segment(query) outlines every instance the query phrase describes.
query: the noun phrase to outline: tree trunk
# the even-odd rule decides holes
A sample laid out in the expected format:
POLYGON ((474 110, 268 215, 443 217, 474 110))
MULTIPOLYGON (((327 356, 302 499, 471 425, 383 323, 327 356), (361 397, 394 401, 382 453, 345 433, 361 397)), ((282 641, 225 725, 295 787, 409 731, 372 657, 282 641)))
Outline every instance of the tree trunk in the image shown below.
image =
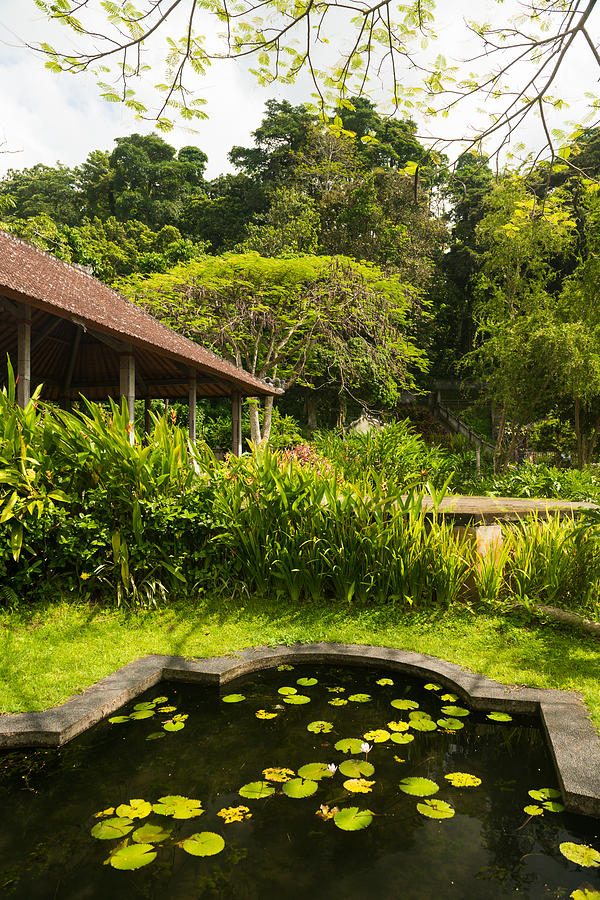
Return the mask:
POLYGON ((255 445, 261 443, 261 430, 260 426, 258 402, 256 401, 250 401, 249 406, 251 437, 251 442, 255 445))
POLYGON ((583 444, 580 423, 580 401, 578 397, 575 398, 574 415, 574 424, 577 443, 578 465, 579 470, 583 468, 583 444))
POLYGON ((339 395, 338 416, 336 426, 343 429, 346 417, 347 404, 345 395, 341 394, 339 395))
POLYGON ((309 391, 306 396, 305 405, 307 420, 307 425, 308 431, 312 433, 317 427, 317 397, 313 391, 309 391))
POLYGON ((494 473, 497 474, 499 467, 499 462, 506 423, 507 411, 506 404, 504 404, 502 410, 500 422, 498 429, 494 451, 494 456, 493 460, 494 464, 494 473))
POLYGON ((265 442, 269 441, 271 431, 272 421, 273 402, 274 400, 273 396, 266 396, 264 403, 264 411, 261 440, 265 442))

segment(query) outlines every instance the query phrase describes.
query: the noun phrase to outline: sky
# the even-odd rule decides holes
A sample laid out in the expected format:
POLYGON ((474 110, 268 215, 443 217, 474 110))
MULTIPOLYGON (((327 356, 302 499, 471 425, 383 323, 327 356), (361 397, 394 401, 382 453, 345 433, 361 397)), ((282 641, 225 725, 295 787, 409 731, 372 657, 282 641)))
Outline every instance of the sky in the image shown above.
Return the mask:
MULTIPOLYGON (((10 168, 22 169, 36 163, 78 165, 92 149, 113 149, 115 137, 137 132, 148 133, 154 129, 151 123, 138 120, 120 104, 112 104, 100 99, 93 75, 52 74, 44 66, 44 59, 22 45, 24 41, 53 40, 48 24, 32 0, 0 0, 0 175, 10 168)), ((311 89, 307 79, 291 86, 260 87, 241 64, 229 61, 209 69, 208 75, 193 84, 207 101, 208 119, 194 124, 194 131, 181 124, 163 137, 176 148, 191 143, 202 148, 209 157, 207 176, 211 178, 231 169, 226 154, 233 145, 251 145, 251 132, 260 124, 266 100, 273 97, 299 103, 309 100, 311 89)), ((443 0, 436 16, 439 50, 450 60, 467 58, 474 48, 463 21, 470 18, 504 21, 517 0, 507 0, 500 6, 492 0, 443 0)), ((599 72, 590 55, 583 47, 565 65, 558 90, 559 96, 569 103, 569 109, 556 113, 553 125, 560 126, 569 119, 578 121, 583 113, 585 90, 597 90, 599 72)), ((425 121, 416 116, 420 134, 461 135, 467 133, 478 114, 476 108, 464 106, 447 120, 425 121)), ((541 122, 532 119, 522 135, 529 148, 535 149, 541 138, 541 122)), ((375 89, 373 96, 384 113, 388 111, 382 92, 375 89)), ((600 35, 600 16, 590 22, 591 30, 600 35)), ((406 72, 407 81, 414 73, 406 72)))

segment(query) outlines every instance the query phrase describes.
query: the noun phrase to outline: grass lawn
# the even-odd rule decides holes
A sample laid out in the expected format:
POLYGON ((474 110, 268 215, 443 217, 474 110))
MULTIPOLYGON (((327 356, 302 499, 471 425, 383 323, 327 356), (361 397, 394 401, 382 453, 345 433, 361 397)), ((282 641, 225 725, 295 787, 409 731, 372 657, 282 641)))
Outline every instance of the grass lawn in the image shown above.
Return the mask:
POLYGON ((465 666, 503 682, 532 686, 580 690, 600 731, 600 640, 536 620, 455 606, 444 612, 399 611, 392 606, 365 607, 330 604, 295 606, 283 600, 249 598, 243 603, 214 597, 201 601, 175 604, 155 611, 132 612, 65 602, 0 611, 0 712, 18 712, 41 709, 60 703, 135 658, 148 653, 200 656, 231 654, 251 646, 323 640, 389 646, 427 653, 465 666))

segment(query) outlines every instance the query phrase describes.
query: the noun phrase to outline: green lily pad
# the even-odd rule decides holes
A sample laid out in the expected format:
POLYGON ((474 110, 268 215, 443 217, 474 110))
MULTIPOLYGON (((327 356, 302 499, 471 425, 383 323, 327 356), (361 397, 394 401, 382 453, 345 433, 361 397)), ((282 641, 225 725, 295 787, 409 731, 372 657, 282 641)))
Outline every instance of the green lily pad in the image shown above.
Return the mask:
POLYGON ((394 681, 390 678, 381 678, 376 681, 377 686, 378 685, 383 686, 392 686, 394 685, 394 681))
POLYGON ((203 857, 216 855, 223 850, 225 846, 225 842, 221 835, 209 831, 193 834, 188 838, 179 844, 187 853, 194 856, 203 857))
POLYGON ((348 700, 352 702, 363 703, 370 702, 372 698, 371 699, 371 695, 364 693, 357 693, 348 696, 348 700))
POLYGON ((524 811, 527 815, 532 816, 538 816, 543 815, 544 810, 540 806, 532 804, 524 807, 524 811))
POLYGON ((383 729, 375 729, 367 732, 363 735, 366 741, 371 741, 374 743, 383 743, 390 739, 390 732, 383 729))
POLYGON ((118 870, 133 870, 141 868, 149 864, 155 859, 157 854, 152 844, 144 843, 134 843, 118 847, 108 858, 105 863, 118 870))
POLYGON ((439 727, 448 731, 454 731, 462 729, 464 727, 464 723, 458 719, 452 718, 445 718, 437 720, 437 723, 439 727))
POLYGON ((293 665, 286 664, 282 664, 278 666, 277 667, 277 671, 291 671, 295 668, 294 667, 293 665))
POLYGON ((401 698, 391 700, 391 706, 397 709, 404 710, 411 710, 418 709, 419 705, 417 701, 401 698))
POLYGON ((575 890, 569 895, 572 900, 600 900, 600 892, 591 886, 584 886, 575 890))
POLYGON ((324 778, 332 777, 334 773, 329 768, 327 763, 316 762, 303 765, 303 766, 298 769, 298 775, 300 778, 314 781, 318 781, 324 778))
POLYGON ((429 799, 417 804, 417 810, 424 816, 435 819, 442 819, 454 817, 455 812, 454 808, 447 802, 435 798, 429 799))
POLYGON ((166 737, 166 735, 164 731, 160 731, 162 732, 154 732, 150 734, 146 737, 146 741, 151 741, 161 739, 165 737, 166 737))
POLYGON ((156 705, 155 700, 151 702, 141 702, 135 705, 134 708, 135 711, 154 711, 155 705, 156 705))
POLYGON ((600 866, 600 852, 589 846, 584 844, 577 844, 570 842, 564 842, 559 845, 559 849, 562 855, 570 861, 578 865, 585 867, 596 867, 600 866))
POLYGON ((258 781, 245 784, 239 789, 238 793, 243 797, 247 799, 264 799, 272 795, 275 790, 273 786, 266 781, 258 781))
POLYGON ((420 717, 411 719, 409 724, 411 729, 418 731, 424 732, 437 730, 437 725, 431 718, 420 717))
POLYGON ((221 698, 222 702, 227 703, 236 703, 244 701, 246 699, 245 695, 241 694, 228 694, 221 698))
POLYGON ((337 811, 334 816, 334 824, 342 830, 349 831, 355 831, 362 830, 370 825, 374 814, 369 810, 362 810, 357 807, 348 807, 337 811))
POLYGON ((451 786, 459 788, 470 787, 476 787, 481 785, 481 779, 471 774, 460 772, 453 772, 443 776, 453 785, 451 786))
POLYGON ((158 712, 163 713, 175 712, 177 708, 176 706, 171 706, 167 705, 165 706, 159 706, 157 709, 158 712))
POLYGON ((318 720, 312 722, 307 725, 307 730, 314 733, 328 733, 333 730, 334 724, 326 721, 318 720))
POLYGON ((163 704, 168 702, 168 697, 166 696, 160 696, 155 698, 154 697, 153 703, 158 705, 159 704, 163 704))
POLYGON ((544 810, 556 813, 560 813, 565 810, 565 806, 559 802, 553 801, 549 801, 542 803, 544 810))
POLYGON ((309 703, 311 698, 305 695, 297 694, 292 695, 284 696, 284 702, 291 705, 301 705, 309 703))
POLYGON ((193 818, 202 815, 204 811, 199 800, 189 798, 179 795, 167 795, 158 799, 157 803, 153 804, 153 811, 161 815, 170 816, 175 819, 181 820, 193 818))
POLYGON ((298 693, 296 688, 289 686, 284 686, 278 689, 278 693, 284 696, 293 695, 298 693))
POLYGON ((366 760, 358 759, 349 759, 342 762, 339 767, 339 772, 349 778, 368 777, 373 774, 375 770, 373 765, 366 760))
POLYGON ((130 717, 127 715, 120 715, 109 718, 109 723, 114 724, 121 724, 130 721, 130 717))
POLYGON ((431 691, 437 691, 441 690, 441 685, 440 685, 436 683, 428 683, 424 685, 424 689, 431 691))
POLYGON ((540 789, 534 789, 527 791, 530 797, 541 802, 558 799, 562 796, 559 790, 551 788, 542 788, 540 789))
POLYGON ((172 831, 170 827, 162 825, 155 825, 147 823, 136 829, 131 836, 132 840, 137 843, 159 843, 169 838, 172 831))
POLYGON ((286 767, 267 767, 262 772, 265 780, 278 783, 283 783, 295 777, 295 771, 286 767))
POLYGON ((451 705, 441 707, 441 711, 447 716, 452 717, 465 717, 470 715, 470 711, 467 709, 459 706, 451 705))
POLYGON ((358 738, 348 738, 339 740, 334 746, 336 750, 346 753, 351 753, 353 754, 362 752, 363 740, 358 738))
POLYGON ((445 702, 451 703, 455 703, 458 699, 458 695, 451 693, 444 693, 446 694, 441 695, 440 699, 445 702))
POLYGON ((396 733, 391 734, 391 741, 397 744, 406 744, 414 741, 414 735, 410 733, 396 733))
POLYGON ((316 685, 318 683, 318 679, 314 677, 304 677, 297 679, 296 683, 300 685, 305 687, 312 686, 316 685))
POLYGON ((149 718, 155 715, 154 709, 141 709, 143 710, 138 710, 131 713, 129 718, 132 720, 141 720, 149 718))
POLYGON ((152 805, 148 802, 142 799, 131 799, 128 804, 121 804, 116 809, 116 816, 132 819, 139 818, 146 818, 152 811, 152 805))
POLYGON ((494 712, 487 714, 487 718, 492 721, 499 722, 507 722, 512 721, 512 716, 506 713, 500 712, 494 712))
POLYGON ((336 697, 328 701, 329 704, 333 706, 340 706, 347 705, 348 701, 347 699, 343 698, 336 697))
POLYGON ((176 732, 182 730, 185 726, 185 722, 181 721, 168 721, 163 724, 163 728, 165 732, 176 732))
POLYGON ((375 781, 371 781, 360 777, 355 778, 350 778, 343 782, 343 786, 347 791, 355 793, 367 793, 371 791, 375 781))
POLYGON ((423 797, 428 797, 438 792, 439 786, 433 781, 429 779, 415 776, 402 779, 399 785, 401 791, 412 796, 423 797))
POLYGON ((117 817, 106 819, 97 823, 91 830, 92 837, 102 840, 111 840, 123 838, 126 835, 133 829, 133 823, 131 819, 122 817, 117 817))
POLYGON ((318 783, 312 780, 303 778, 295 778, 283 784, 282 789, 284 794, 292 798, 300 799, 312 796, 318 790, 318 783))
POLYGON ((387 727, 390 731, 397 732, 406 732, 409 728, 409 724, 404 721, 401 720, 397 721, 391 721, 387 723, 387 727))

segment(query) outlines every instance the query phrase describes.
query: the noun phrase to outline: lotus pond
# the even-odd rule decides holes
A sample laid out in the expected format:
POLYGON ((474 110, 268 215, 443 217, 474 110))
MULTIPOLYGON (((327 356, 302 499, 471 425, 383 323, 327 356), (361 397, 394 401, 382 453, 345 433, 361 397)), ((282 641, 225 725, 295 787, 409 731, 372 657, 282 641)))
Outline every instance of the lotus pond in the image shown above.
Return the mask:
POLYGON ((537 720, 472 712, 457 696, 440 685, 371 669, 287 665, 242 679, 220 689, 165 682, 61 749, 0 754, 0 896, 32 900, 118 898, 227 898, 233 900, 407 898, 568 898, 594 900, 600 898, 600 822, 563 811, 553 766, 537 720))

